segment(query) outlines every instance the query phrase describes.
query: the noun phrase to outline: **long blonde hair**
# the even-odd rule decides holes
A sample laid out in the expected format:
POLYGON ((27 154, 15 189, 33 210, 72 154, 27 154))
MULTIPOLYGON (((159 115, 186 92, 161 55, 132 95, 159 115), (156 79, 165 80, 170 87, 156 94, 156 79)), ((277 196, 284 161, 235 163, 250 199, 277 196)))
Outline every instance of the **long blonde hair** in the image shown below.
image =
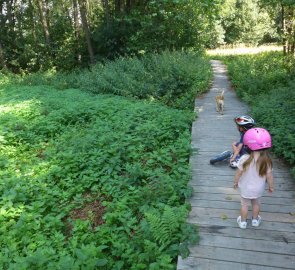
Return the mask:
MULTIPOLYGON (((259 150, 260 154, 260 155, 256 163, 256 168, 260 176, 262 177, 266 175, 268 170, 271 169, 272 169, 273 166, 272 161, 270 157, 269 152, 267 149, 262 149, 264 150, 259 150)), ((243 165, 243 170, 245 171, 249 167, 251 163, 254 159, 254 152, 252 151, 248 160, 245 161, 243 165)))

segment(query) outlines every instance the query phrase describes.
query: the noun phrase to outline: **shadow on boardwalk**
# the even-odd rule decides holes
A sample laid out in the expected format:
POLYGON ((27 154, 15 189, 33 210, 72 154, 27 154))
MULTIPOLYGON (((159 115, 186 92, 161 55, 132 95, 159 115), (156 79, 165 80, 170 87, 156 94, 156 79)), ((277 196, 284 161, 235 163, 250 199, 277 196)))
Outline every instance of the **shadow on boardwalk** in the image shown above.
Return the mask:
MULTIPOLYGON (((223 162, 213 166, 209 164, 210 157, 225 150, 229 150, 231 143, 240 137, 232 119, 237 115, 247 113, 247 106, 238 100, 234 91, 232 91, 226 75, 226 68, 218 61, 212 61, 214 73, 214 81, 211 90, 203 97, 196 100, 196 109, 199 113, 197 120, 193 123, 192 132, 192 145, 195 151, 190 161, 193 168, 193 176, 190 184, 194 190, 193 196, 190 200, 192 208, 188 221, 199 226, 200 240, 198 245, 192 246, 190 256, 184 260, 179 256, 177 270, 184 270, 197 269, 206 270, 253 269, 258 270, 295 269, 295 187, 287 168, 278 160, 274 159, 274 176, 275 190, 273 194, 264 193, 261 212, 262 222, 259 228, 251 227, 249 220, 247 230, 241 230, 236 223, 236 219, 239 214, 240 202, 239 192, 233 189, 233 177, 236 172, 223 162), (215 95, 225 89, 225 115, 216 114, 214 99, 215 95)), ((249 211, 249 219, 252 211, 249 211)))

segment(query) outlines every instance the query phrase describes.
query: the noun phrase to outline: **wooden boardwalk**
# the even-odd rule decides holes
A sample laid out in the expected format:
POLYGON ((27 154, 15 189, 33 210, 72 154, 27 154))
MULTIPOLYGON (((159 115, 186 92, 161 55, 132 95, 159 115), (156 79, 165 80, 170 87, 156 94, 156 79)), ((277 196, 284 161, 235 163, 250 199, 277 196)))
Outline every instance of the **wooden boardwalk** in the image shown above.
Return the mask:
MULTIPOLYGON (((191 254, 187 259, 178 258, 177 270, 206 269, 215 270, 244 269, 253 270, 295 269, 295 186, 286 166, 278 160, 274 158, 274 175, 275 191, 272 195, 265 191, 262 201, 262 207, 261 212, 262 222, 259 228, 252 227, 249 220, 246 230, 239 229, 235 219, 239 216, 240 201, 239 192, 233 189, 233 177, 236 171, 230 168, 225 161, 213 166, 209 164, 209 159, 217 153, 230 149, 231 143, 239 139, 239 134, 232 119, 237 115, 247 113, 247 106, 237 98, 235 93, 231 88, 226 73, 226 68, 218 61, 212 61, 214 73, 214 80, 211 90, 204 96, 196 100, 196 109, 199 113, 197 120, 193 123, 192 132, 192 144, 194 151, 190 161, 193 169, 193 176, 190 184, 195 191, 190 201, 192 208, 188 221, 198 225, 200 236, 200 243, 191 247, 191 254), (225 111, 223 116, 215 112, 215 103, 214 96, 225 89, 225 111)), ((250 210, 248 218, 252 218, 250 210)))

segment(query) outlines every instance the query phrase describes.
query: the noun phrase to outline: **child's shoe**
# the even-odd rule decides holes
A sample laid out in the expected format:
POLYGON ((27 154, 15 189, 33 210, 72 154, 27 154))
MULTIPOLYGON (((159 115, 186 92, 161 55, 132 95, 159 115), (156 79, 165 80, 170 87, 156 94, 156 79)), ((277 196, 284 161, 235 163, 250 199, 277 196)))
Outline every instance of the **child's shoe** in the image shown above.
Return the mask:
POLYGON ((253 219, 252 217, 252 226, 257 227, 260 225, 262 219, 260 218, 262 217, 258 215, 256 219, 253 219))
POLYGON ((233 168, 237 168, 238 162, 234 160, 235 161, 230 162, 230 167, 233 168))
MULTIPOLYGON (((240 160, 241 156, 239 155, 237 155, 235 159, 236 160, 234 160, 230 162, 230 167, 233 168, 237 168, 239 160, 240 160)), ((234 155, 232 154, 230 158, 234 155)))
POLYGON ((246 221, 242 221, 241 218, 241 217, 240 215, 237 219, 237 222, 240 228, 242 229, 246 229, 247 225, 247 222, 246 221))

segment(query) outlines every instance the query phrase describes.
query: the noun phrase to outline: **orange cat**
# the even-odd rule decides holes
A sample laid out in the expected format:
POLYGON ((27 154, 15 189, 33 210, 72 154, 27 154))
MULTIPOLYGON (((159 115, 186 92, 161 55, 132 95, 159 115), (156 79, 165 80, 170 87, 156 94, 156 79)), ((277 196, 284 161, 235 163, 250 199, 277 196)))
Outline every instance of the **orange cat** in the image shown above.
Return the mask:
POLYGON ((216 111, 221 113, 222 114, 223 114, 224 108, 224 89, 219 96, 218 94, 215 98, 216 104, 216 111))

